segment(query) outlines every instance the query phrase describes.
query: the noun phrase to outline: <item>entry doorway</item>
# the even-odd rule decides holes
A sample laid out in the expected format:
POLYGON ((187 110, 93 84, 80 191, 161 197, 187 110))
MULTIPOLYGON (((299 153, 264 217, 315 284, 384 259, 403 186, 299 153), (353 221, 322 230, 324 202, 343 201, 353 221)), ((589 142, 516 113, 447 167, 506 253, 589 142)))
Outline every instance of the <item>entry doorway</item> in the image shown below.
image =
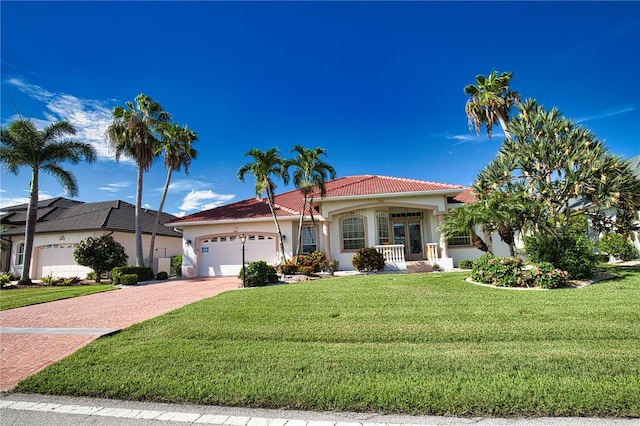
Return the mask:
POLYGON ((403 244, 405 248, 405 260, 424 260, 421 227, 421 222, 418 220, 394 220, 392 224, 393 228, 394 244, 403 244))

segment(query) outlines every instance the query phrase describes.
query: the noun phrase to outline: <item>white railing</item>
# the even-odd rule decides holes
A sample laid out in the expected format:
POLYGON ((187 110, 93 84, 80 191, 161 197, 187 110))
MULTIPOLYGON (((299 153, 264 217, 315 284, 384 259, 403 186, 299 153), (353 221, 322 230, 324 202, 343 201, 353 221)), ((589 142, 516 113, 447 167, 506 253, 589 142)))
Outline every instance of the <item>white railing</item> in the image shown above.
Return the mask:
POLYGON ((405 262, 404 251, 404 244, 397 244, 393 245, 377 245, 373 247, 379 252, 382 253, 385 259, 385 263, 390 264, 400 264, 405 262))
POLYGON ((436 243, 428 243, 426 244, 427 254, 427 260, 431 262, 432 263, 438 262, 439 261, 438 250, 438 244, 436 243))

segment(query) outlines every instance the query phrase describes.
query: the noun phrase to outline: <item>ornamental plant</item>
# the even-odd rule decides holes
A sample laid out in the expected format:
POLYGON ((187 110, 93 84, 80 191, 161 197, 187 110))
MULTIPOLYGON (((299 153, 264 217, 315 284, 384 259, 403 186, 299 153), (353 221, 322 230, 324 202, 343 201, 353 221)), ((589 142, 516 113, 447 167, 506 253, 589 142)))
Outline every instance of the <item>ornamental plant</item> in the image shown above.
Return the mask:
MULTIPOLYGON (((264 261, 256 261, 254 262, 249 262, 244 269, 245 275, 245 281, 244 285, 247 287, 253 287, 264 286, 270 283, 276 283, 280 281, 274 267, 268 264, 264 261)), ((241 268, 238 278, 243 278, 243 271, 241 268)))
POLYGON ((474 264, 471 277, 475 281, 505 287, 510 287, 521 286, 525 284, 526 277, 522 269, 523 263, 522 259, 515 257, 503 258, 495 256, 491 254, 486 254, 479 258, 474 264))
POLYGON ((568 272, 555 268, 550 262, 542 262, 538 264, 534 264, 532 268, 528 271, 530 280, 533 284, 535 286, 547 289, 551 289, 560 288, 566 286, 568 282, 568 272))
POLYGON ((355 268, 359 271, 376 271, 380 270, 384 268, 385 262, 383 254, 379 252, 373 247, 359 249, 357 253, 353 256, 352 263, 355 268))

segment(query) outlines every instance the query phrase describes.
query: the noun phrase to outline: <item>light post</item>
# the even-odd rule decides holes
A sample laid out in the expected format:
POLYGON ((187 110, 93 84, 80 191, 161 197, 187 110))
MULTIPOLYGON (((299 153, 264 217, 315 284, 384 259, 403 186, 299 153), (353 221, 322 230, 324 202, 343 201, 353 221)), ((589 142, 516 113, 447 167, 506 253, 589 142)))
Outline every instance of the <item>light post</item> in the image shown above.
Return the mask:
POLYGON ((242 244, 242 286, 244 289, 245 285, 245 248, 246 236, 243 232, 239 237, 242 244))

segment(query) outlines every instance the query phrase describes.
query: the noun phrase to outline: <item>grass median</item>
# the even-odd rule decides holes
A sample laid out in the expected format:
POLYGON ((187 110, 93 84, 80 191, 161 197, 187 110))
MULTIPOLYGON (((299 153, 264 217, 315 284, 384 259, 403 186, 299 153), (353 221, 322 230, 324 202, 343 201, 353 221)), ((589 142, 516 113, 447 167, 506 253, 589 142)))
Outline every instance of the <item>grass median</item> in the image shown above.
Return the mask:
POLYGON ((232 291, 193 304, 99 340, 20 383, 17 391, 170 402, 327 410, 393 412, 446 415, 545 416, 640 416, 640 269, 625 270, 622 278, 572 290, 518 291, 475 286, 464 281, 466 274, 394 274, 345 277, 298 284, 232 291))
POLYGON ((57 286, 33 288, 7 289, 0 290, 0 310, 10 309, 58 300, 70 298, 112 290, 116 288, 111 284, 99 284, 95 285, 57 286))

